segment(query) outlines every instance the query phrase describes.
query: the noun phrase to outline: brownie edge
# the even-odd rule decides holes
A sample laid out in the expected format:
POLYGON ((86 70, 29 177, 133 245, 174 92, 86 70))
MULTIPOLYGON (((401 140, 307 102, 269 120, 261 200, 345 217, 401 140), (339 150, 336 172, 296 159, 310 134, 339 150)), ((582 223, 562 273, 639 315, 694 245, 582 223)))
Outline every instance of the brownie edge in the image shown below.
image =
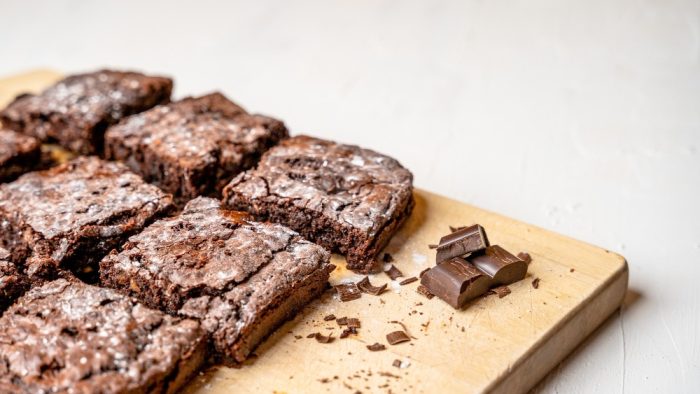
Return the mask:
POLYGON ((40 163, 41 149, 40 142, 35 138, 15 132, 11 130, 5 129, 0 125, 0 183, 10 181, 20 175, 33 169, 40 163))

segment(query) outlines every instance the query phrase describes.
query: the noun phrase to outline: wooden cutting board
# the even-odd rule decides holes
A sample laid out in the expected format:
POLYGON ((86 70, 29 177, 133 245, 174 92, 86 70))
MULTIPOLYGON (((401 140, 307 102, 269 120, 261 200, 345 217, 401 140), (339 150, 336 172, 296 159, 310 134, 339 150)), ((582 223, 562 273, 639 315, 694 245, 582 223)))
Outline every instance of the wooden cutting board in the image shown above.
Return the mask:
MULTIPOLYGON (((368 295, 354 301, 342 303, 330 291, 281 328, 259 347, 255 356, 241 368, 213 367, 197 376, 185 391, 189 393, 240 393, 379 392, 407 393, 430 392, 523 392, 532 387, 621 305, 627 286, 629 268, 621 255, 422 190, 414 192, 417 203, 414 213, 385 250, 394 256, 396 266, 408 277, 415 276, 434 263, 434 251, 427 247, 449 231, 447 226, 480 223, 485 227, 492 244, 499 244, 514 253, 527 250, 533 257, 526 279, 510 286, 512 293, 502 299, 492 295, 475 300, 464 310, 456 311, 436 297, 429 300, 416 292, 417 282, 403 286, 393 285, 379 297, 368 295), (336 339, 341 331, 334 321, 323 321, 328 314, 360 318, 362 326, 358 335, 324 344, 305 337, 311 333, 333 334, 336 339), (414 340, 394 346, 388 346, 385 335, 402 327, 392 321, 402 322, 414 340), (371 352, 365 347, 376 342, 387 345, 386 351, 371 352), (393 360, 401 360, 403 368, 392 366, 393 360), (536 290, 531 283, 536 278, 541 279, 536 290)), ((38 91, 61 77, 58 73, 42 70, 0 80, 0 107, 21 91, 38 91)), ((363 278, 346 270, 343 258, 335 255, 333 261, 338 267, 332 275, 332 283, 363 278)), ((390 281, 385 274, 370 275, 371 282, 376 285, 390 281)))

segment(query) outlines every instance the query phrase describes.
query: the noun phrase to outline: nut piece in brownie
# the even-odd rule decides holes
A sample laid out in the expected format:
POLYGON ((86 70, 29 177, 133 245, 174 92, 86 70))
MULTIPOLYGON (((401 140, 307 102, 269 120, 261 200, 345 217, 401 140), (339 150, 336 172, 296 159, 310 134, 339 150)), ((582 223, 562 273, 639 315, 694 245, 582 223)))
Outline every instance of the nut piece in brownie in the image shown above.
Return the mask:
POLYGON ((4 129, 0 125, 0 182, 5 182, 10 181, 20 175, 31 170, 39 164, 41 156, 41 148, 39 140, 35 138, 21 134, 11 130, 4 129))
POLYGON ((374 258, 409 215, 414 205, 412 193, 412 174, 396 160, 373 151, 350 145, 345 145, 306 136, 298 136, 284 141, 266 153, 255 168, 236 177, 225 187, 223 202, 229 208, 249 211, 258 219, 282 223, 301 233, 305 237, 347 257, 348 268, 365 273, 375 269, 374 258))
POLYGON ((206 337, 197 321, 190 319, 179 319, 146 307, 112 290, 91 286, 75 280, 59 279, 31 289, 0 317, 0 392, 52 393, 56 392, 93 393, 175 393, 202 364, 206 350, 206 337))
POLYGON ((8 307, 21 295, 26 291, 29 286, 29 280, 21 273, 19 268, 14 263, 10 261, 10 253, 6 250, 0 247, 0 315, 8 307))
POLYGON ((142 232, 130 238, 119 254, 115 250, 100 262, 100 284, 122 290, 150 306, 177 315, 199 319, 208 333, 218 357, 228 365, 243 362, 253 349, 272 331, 327 288, 328 277, 334 266, 329 263, 330 253, 323 248, 304 239, 297 233, 279 224, 252 222, 248 214, 220 208, 220 202, 211 198, 199 197, 189 202, 179 216, 157 221, 142 232))
POLYGON ((81 154, 90 154, 100 152, 106 128, 127 116, 169 101, 172 88, 172 80, 164 77, 148 76, 139 73, 102 70, 95 72, 69 76, 38 95, 25 94, 18 97, 0 113, 0 119, 5 127, 37 138, 43 141, 56 141, 66 148, 81 154))
POLYGON ((96 263, 113 248, 124 242, 128 236, 142 229, 152 220, 171 208, 171 197, 131 172, 122 164, 103 161, 94 157, 81 157, 48 170, 25 174, 13 182, 0 185, 0 246, 9 250, 13 261, 23 261, 26 274, 30 277, 53 278, 59 267, 73 270, 85 279, 89 280, 91 270, 95 274, 96 263))
POLYGON ((155 184, 165 191, 173 194, 177 201, 185 202, 199 195, 220 196, 221 189, 237 174, 255 165, 263 153, 288 135, 287 129, 282 122, 262 115, 251 115, 218 92, 196 98, 188 98, 166 105, 160 106, 125 120, 109 129, 105 136, 105 157, 124 162, 147 181, 155 184))

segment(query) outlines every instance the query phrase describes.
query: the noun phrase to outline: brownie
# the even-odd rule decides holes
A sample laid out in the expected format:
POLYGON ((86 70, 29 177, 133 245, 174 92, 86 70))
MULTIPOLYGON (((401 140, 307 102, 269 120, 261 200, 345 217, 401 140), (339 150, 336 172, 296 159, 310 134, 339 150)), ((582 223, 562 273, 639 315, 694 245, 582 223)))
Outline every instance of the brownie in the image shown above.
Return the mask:
POLYGON ((6 309, 21 295, 26 291, 29 286, 29 280, 20 270, 18 266, 13 263, 10 259, 10 253, 6 249, 0 248, 0 315, 6 309))
POLYGON ((219 196, 222 189, 235 175, 255 165, 262 153, 289 135, 283 122, 261 115, 252 115, 218 92, 201 97, 190 98, 158 107, 129 118, 110 128, 105 135, 105 157, 125 162, 130 168, 165 191, 173 194, 177 201, 185 202, 199 195, 219 196))
POLYGON ((95 72, 69 76, 37 95, 26 94, 19 96, 0 113, 0 119, 4 126, 19 132, 33 136, 45 142, 55 141, 66 148, 81 154, 91 154, 100 152, 107 127, 130 115, 169 101, 172 88, 172 80, 164 77, 148 76, 139 73, 103 70, 95 72))
POLYGON ((371 271, 375 268, 375 257, 410 214, 414 205, 412 193, 412 174, 394 159, 370 150, 351 145, 345 145, 306 136, 298 136, 284 141, 267 152, 256 167, 234 178, 224 190, 223 202, 229 208, 250 211, 258 220, 269 220, 287 225, 309 239, 336 252, 346 255, 348 268, 363 273, 371 271))
POLYGON ((197 320, 175 318, 148 308, 110 289, 99 288, 76 281, 59 279, 31 289, 0 317, 0 392, 29 393, 175 393, 202 364, 206 351, 206 336, 197 320))
POLYGON ((21 134, 11 130, 4 129, 0 125, 0 183, 10 181, 22 174, 31 170, 39 164, 41 156, 41 146, 39 141, 35 138, 21 134))
POLYGON ((25 271, 29 277, 53 278, 58 272, 57 268, 71 269, 87 280, 101 258, 113 248, 124 242, 128 236, 142 229, 151 221, 171 208, 171 197, 131 172, 122 164, 103 161, 94 157, 80 157, 52 169, 25 174, 13 182, 0 185, 0 246, 9 250, 13 261, 25 261, 25 271))
POLYGON ((137 298, 148 305, 174 315, 199 319, 209 336, 218 358, 228 365, 243 362, 253 349, 272 331, 327 288, 328 277, 334 266, 329 263, 330 253, 323 248, 301 238, 299 234, 282 225, 255 222, 245 213, 220 209, 220 201, 205 197, 199 197, 189 202, 179 216, 157 221, 142 232, 130 238, 120 253, 113 251, 100 262, 100 280, 102 285, 118 289, 137 298))

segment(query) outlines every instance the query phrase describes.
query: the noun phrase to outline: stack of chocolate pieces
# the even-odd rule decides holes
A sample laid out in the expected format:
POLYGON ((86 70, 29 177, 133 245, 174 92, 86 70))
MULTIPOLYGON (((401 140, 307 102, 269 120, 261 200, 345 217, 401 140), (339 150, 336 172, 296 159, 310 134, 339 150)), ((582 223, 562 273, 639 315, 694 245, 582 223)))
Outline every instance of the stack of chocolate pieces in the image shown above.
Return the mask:
POLYGON ((437 246, 436 265, 424 273, 421 278, 421 284, 432 294, 436 295, 456 309, 460 309, 469 301, 484 294, 492 288, 498 286, 507 285, 524 279, 527 272, 528 262, 510 253, 498 245, 490 245, 485 230, 481 225, 476 224, 471 226, 454 229, 452 233, 441 238, 440 242, 437 246))

